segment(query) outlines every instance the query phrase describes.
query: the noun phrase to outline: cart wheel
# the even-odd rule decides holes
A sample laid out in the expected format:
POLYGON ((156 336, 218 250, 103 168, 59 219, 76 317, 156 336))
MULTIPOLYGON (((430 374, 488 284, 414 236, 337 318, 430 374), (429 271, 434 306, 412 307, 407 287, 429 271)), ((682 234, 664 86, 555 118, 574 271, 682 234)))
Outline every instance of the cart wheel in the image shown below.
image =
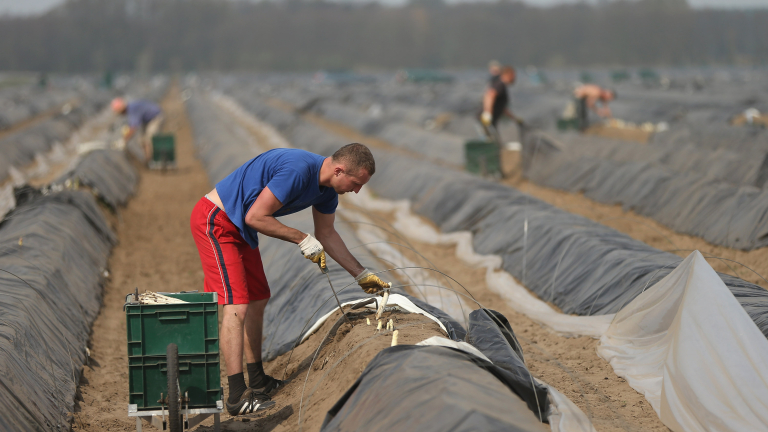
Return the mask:
POLYGON ((168 417, 168 430, 172 432, 182 432, 182 426, 181 421, 179 389, 178 377, 179 373, 178 354, 178 346, 172 343, 167 346, 167 381, 168 403, 169 416, 168 417))

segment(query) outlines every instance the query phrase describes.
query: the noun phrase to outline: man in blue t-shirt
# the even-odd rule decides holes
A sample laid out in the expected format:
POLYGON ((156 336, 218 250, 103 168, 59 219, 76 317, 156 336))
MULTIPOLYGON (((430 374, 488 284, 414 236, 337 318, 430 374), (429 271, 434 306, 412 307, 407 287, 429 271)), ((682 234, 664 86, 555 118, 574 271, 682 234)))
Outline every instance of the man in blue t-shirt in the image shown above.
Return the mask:
POLYGON ((147 162, 152 158, 152 137, 159 132, 163 119, 161 108, 156 104, 150 101, 144 100, 138 100, 128 103, 122 98, 114 98, 111 103, 111 108, 117 114, 127 116, 128 127, 123 134, 123 138, 126 142, 138 131, 141 135, 141 143, 147 162))
POLYGON ((272 149, 249 161, 218 183, 215 188, 197 203, 191 217, 191 229, 200 255, 205 277, 205 292, 218 292, 219 303, 224 305, 221 333, 221 348, 226 364, 229 386, 229 395, 226 402, 228 412, 232 415, 248 414, 274 405, 268 395, 282 386, 283 382, 266 375, 263 370, 261 356, 263 313, 270 294, 258 247, 260 234, 298 244, 304 256, 326 270, 325 250, 342 267, 352 275, 366 293, 377 293, 390 286, 363 267, 350 252, 333 226, 339 194, 359 191, 375 172, 375 163, 369 148, 354 142, 343 147, 327 158, 300 149, 272 149), (294 213, 312 206, 316 237, 282 224, 276 217, 294 213), (242 366, 244 353, 250 382, 246 387, 242 366))

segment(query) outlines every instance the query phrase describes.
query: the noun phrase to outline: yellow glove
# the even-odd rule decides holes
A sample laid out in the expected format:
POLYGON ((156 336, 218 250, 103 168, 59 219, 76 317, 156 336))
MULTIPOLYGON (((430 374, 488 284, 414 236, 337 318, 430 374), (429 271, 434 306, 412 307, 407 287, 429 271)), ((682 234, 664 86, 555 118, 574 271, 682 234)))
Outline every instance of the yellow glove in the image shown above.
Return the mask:
POLYGON ((326 257, 322 244, 315 238, 311 234, 307 234, 307 237, 299 243, 302 253, 305 257, 314 263, 318 264, 322 272, 327 272, 326 257))
POLYGON ((128 125, 123 125, 121 129, 121 134, 124 140, 125 139, 126 139, 130 133, 131 129, 128 125))
POLYGON ((383 290, 391 287, 391 283, 385 282, 375 275, 366 269, 362 273, 358 275, 355 279, 358 283, 364 292, 368 294, 375 294, 383 290))
POLYGON ((492 116, 490 112, 484 111, 481 115, 481 121, 484 126, 488 126, 491 125, 492 121, 492 116))

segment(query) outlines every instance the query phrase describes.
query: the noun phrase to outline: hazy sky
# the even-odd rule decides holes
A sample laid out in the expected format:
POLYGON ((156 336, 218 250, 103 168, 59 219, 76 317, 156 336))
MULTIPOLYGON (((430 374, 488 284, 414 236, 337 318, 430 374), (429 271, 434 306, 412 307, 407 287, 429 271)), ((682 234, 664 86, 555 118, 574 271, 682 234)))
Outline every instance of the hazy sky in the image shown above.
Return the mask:
MULTIPOLYGON (((26 15, 44 12, 53 6, 64 2, 64 0, 0 0, 0 14, 26 15)), ((768 0, 688 0, 691 5, 695 7, 739 8, 757 7, 768 8, 768 0)), ((560 3, 573 3, 581 0, 523 0, 529 4, 534 5, 547 6, 560 3)), ((404 3, 408 0, 379 0, 383 3, 394 4, 404 3)), ((465 0, 450 0, 451 3, 465 0)), ((591 0, 592 3, 597 0, 591 0)))

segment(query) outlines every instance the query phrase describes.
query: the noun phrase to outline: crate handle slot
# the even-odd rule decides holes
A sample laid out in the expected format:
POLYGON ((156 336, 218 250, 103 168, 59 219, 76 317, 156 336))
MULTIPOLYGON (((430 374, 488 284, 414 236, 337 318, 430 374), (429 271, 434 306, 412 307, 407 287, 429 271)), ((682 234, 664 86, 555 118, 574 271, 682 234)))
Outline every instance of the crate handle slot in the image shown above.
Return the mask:
MULTIPOLYGON (((179 362, 179 371, 186 371, 190 370, 191 364, 191 362, 179 362)), ((161 372, 167 372, 167 363, 158 363, 161 372)))
POLYGON ((188 311, 158 311, 157 316, 159 320, 182 320, 186 319, 188 315, 188 311))

